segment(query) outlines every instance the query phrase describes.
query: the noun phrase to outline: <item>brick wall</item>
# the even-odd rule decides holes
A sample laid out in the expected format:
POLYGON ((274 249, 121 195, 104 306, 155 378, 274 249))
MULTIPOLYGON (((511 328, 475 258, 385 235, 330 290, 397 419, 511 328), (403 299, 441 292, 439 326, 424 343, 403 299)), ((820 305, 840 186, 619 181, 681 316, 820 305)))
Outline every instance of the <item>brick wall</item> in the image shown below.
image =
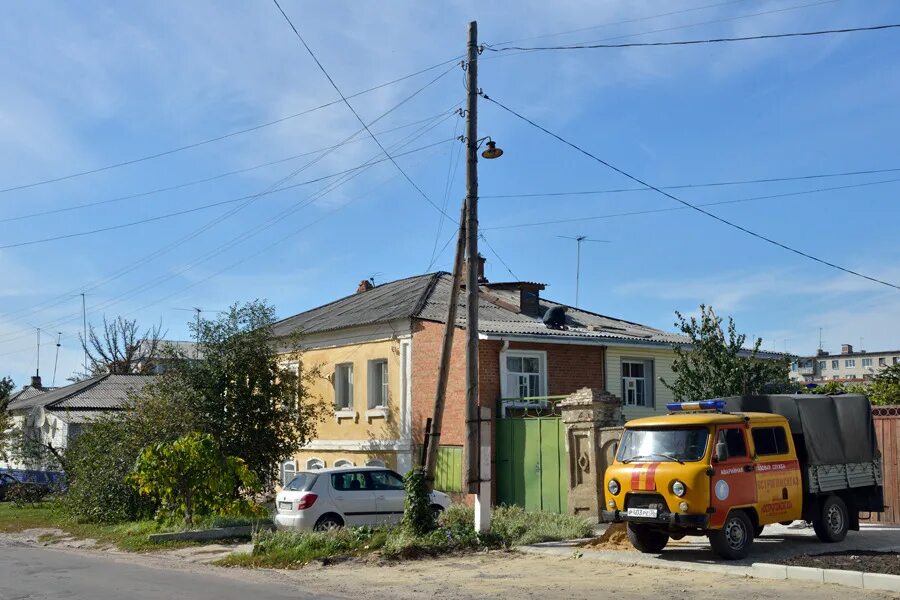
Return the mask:
MULTIPOLYGON (((605 390, 605 347, 584 345, 511 342, 510 349, 547 351, 548 395, 565 395, 584 387, 605 390)), ((413 434, 415 443, 422 443, 425 420, 432 415, 444 327, 442 323, 413 320, 412 369, 413 434)), ((462 445, 464 441, 465 415, 465 330, 457 328, 454 339, 441 439, 441 445, 462 445)), ((479 343, 480 401, 482 406, 495 407, 501 391, 499 354, 503 343, 495 340, 483 340, 479 343)))

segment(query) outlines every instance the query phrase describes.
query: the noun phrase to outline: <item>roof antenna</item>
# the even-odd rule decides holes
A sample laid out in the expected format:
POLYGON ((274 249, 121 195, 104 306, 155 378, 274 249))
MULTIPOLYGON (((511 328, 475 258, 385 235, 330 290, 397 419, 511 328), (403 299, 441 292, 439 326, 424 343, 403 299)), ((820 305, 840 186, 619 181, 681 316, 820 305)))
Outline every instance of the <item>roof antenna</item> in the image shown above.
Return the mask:
POLYGON ((384 273, 382 272, 375 272, 370 275, 369 280, 373 287, 377 286, 375 281, 376 277, 380 277, 384 273))
POLYGON ((51 387, 55 387, 55 381, 57 370, 59 351, 61 344, 60 342, 62 333, 58 331, 58 337, 56 345, 56 349, 54 365, 53 374, 51 385, 51 387))
POLYGON ((581 243, 584 241, 600 243, 610 243, 610 240, 605 240, 591 239, 584 235, 570 236, 557 235, 556 237, 568 239, 576 241, 576 269, 575 302, 575 307, 578 308, 579 304, 580 272, 580 253, 581 243))

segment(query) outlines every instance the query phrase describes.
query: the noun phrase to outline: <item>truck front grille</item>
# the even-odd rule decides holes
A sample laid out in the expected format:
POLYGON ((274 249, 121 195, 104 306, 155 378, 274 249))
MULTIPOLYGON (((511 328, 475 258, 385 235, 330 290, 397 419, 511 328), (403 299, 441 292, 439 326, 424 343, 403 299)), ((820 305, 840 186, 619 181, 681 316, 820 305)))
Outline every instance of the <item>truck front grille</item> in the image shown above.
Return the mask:
POLYGON ((629 493, 626 499, 626 508, 636 508, 655 509, 660 513, 669 512, 665 501, 661 495, 655 494, 629 493))

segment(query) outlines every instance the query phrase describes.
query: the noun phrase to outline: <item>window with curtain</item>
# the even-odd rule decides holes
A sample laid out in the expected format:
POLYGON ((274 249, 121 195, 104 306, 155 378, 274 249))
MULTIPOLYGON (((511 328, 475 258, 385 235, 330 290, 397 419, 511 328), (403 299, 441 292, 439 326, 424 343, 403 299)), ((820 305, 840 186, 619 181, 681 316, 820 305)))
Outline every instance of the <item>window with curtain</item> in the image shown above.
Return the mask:
POLYGON ((388 363, 386 359, 377 359, 368 361, 368 408, 386 408, 388 404, 388 363))
POLYGON ((621 364, 622 382, 622 399, 625 406, 653 407, 655 403, 654 398, 653 373, 653 360, 623 359, 621 364))
POLYGON ((352 408, 353 404, 353 365, 350 363, 336 365, 334 374, 335 406, 336 410, 348 410, 352 408))

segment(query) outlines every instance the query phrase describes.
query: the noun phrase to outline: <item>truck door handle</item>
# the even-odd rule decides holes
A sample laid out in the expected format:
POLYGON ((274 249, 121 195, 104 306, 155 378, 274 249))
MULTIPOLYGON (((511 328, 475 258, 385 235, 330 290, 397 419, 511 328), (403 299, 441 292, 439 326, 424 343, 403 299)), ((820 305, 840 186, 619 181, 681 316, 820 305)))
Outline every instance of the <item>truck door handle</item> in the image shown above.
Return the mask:
POLYGON ((754 469, 753 465, 748 464, 744 466, 743 469, 746 472, 752 472, 754 469))

